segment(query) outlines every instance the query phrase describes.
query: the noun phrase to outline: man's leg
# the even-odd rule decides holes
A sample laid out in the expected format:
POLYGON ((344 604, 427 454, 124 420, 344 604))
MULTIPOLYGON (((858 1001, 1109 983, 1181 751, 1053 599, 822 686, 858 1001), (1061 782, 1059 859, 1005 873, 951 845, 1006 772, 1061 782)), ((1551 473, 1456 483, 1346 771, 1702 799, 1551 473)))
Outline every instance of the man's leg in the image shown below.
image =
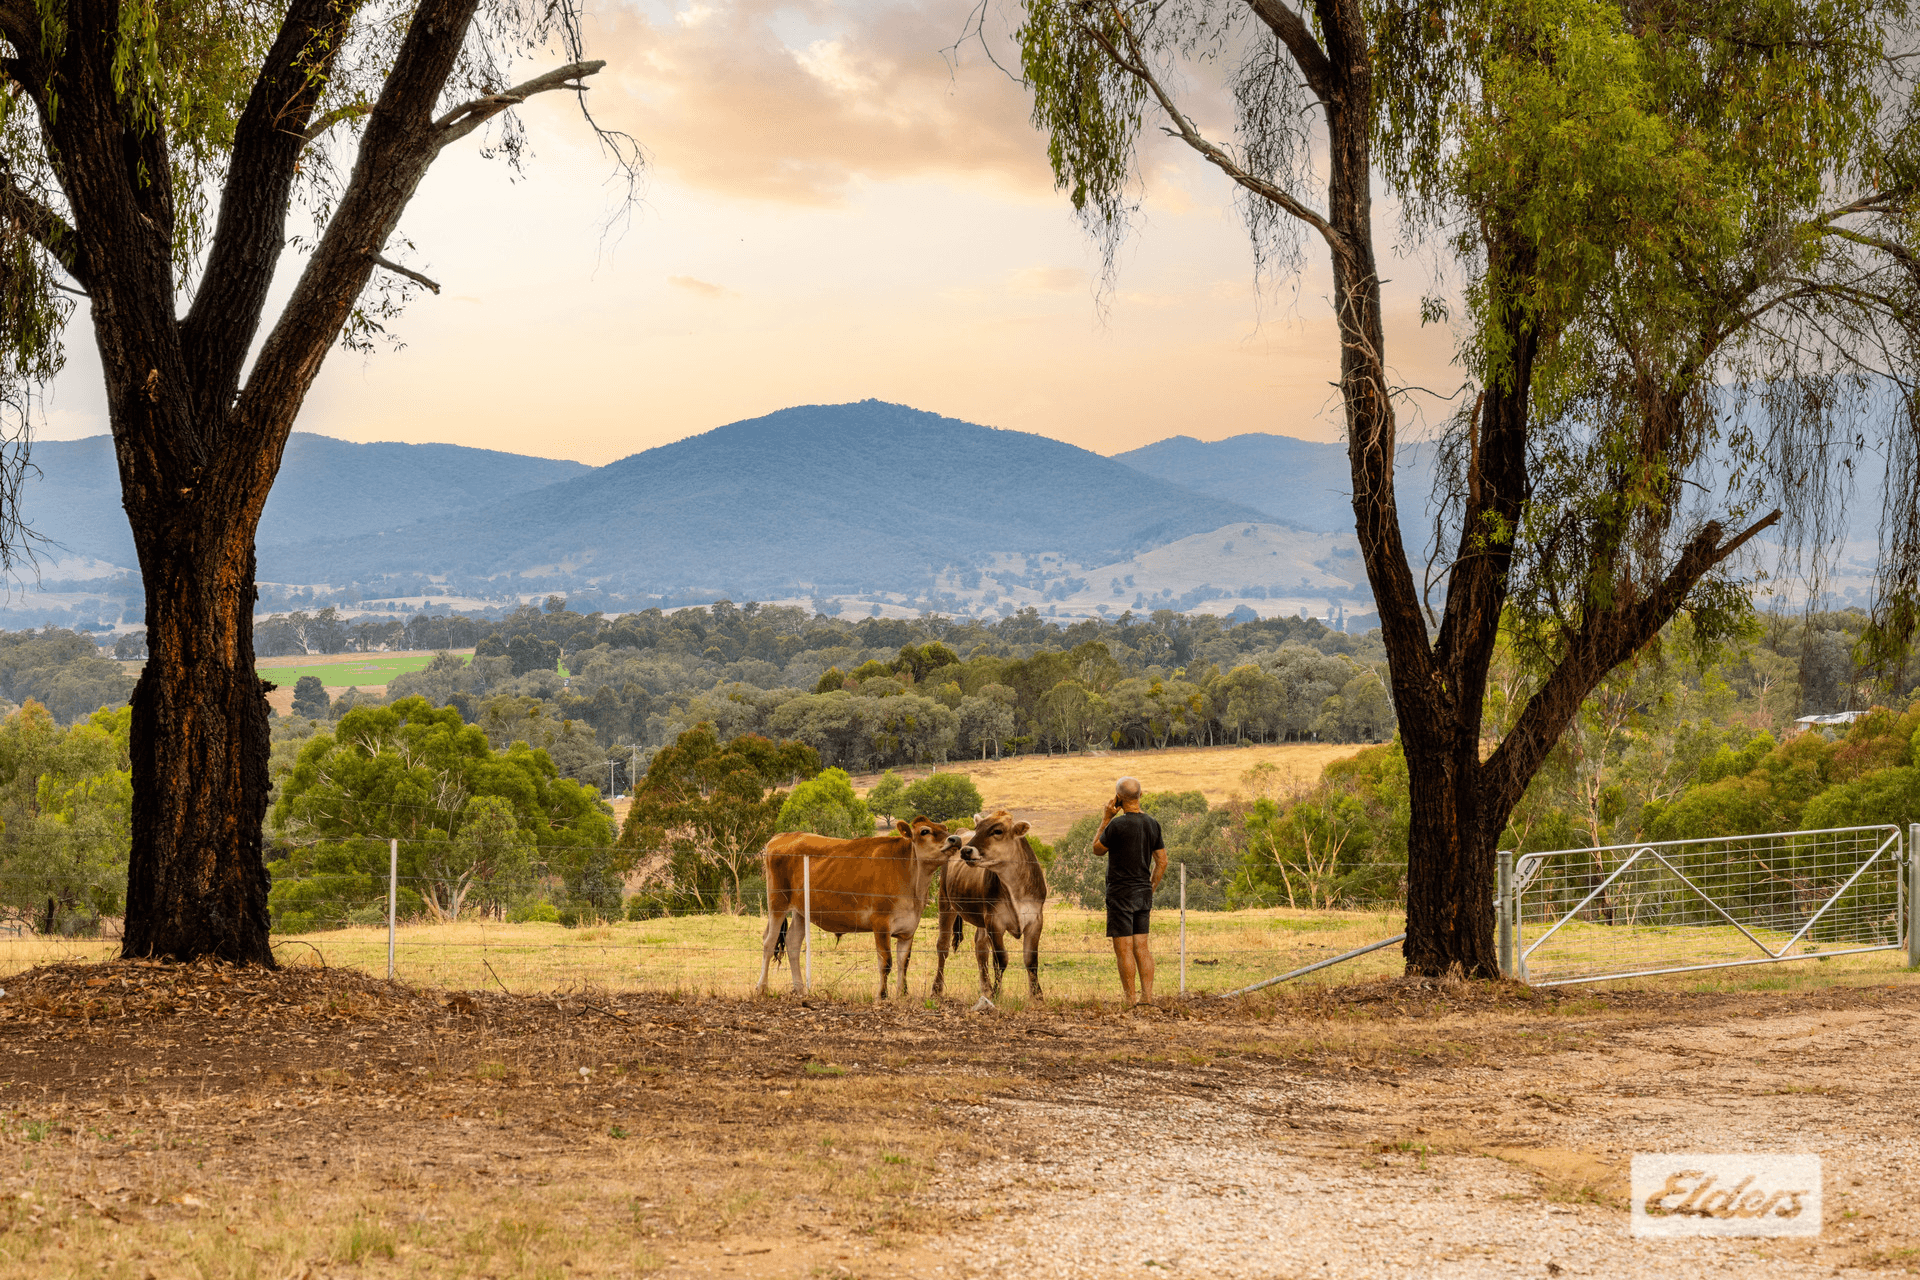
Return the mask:
POLYGON ((1138 973, 1142 1001, 1151 1004, 1153 1000, 1153 989, 1155 970, 1154 960, 1150 944, 1150 934, 1140 933, 1127 940, 1131 943, 1134 959, 1133 967, 1138 973))
POLYGON ((1123 1008, 1135 1004, 1135 955, 1133 945, 1133 937, 1113 937, 1112 940, 1120 979, 1123 990, 1123 1008))

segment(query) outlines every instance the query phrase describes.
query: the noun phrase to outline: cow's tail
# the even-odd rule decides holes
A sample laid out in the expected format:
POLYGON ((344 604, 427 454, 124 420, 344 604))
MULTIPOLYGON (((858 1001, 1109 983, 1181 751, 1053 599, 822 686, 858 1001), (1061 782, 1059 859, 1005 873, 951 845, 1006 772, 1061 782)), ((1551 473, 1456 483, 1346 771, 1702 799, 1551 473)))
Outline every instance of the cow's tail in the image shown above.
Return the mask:
POLYGON ((956 912, 952 923, 951 932, 950 949, 955 951, 959 949, 964 934, 964 919, 956 912))
POLYGON ((777 965, 782 959, 786 950, 787 933, 790 917, 783 917, 775 943, 771 961, 777 965))

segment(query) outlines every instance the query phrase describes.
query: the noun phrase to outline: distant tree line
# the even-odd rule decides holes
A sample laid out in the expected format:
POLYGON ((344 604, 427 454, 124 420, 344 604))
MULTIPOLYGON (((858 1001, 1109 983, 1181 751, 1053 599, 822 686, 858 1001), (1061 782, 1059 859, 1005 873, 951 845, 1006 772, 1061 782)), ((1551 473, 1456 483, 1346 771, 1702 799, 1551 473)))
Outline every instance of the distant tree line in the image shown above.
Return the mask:
MULTIPOLYGON (((1377 637, 1336 632, 1314 619, 1231 620, 1166 612, 1057 626, 1029 609, 995 622, 939 618, 846 620, 786 606, 716 604, 609 617, 574 612, 555 597, 498 619, 420 614, 409 622, 349 623, 331 609, 268 619, 260 631, 283 627, 315 653, 472 647, 474 659, 449 654, 388 684, 385 702, 416 694, 484 728, 496 748, 521 738, 547 750, 566 776, 622 792, 633 788, 633 767, 696 723, 711 723, 723 741, 747 732, 808 743, 826 766, 861 772, 908 764, 1115 745, 1131 748, 1244 741, 1377 741, 1396 730, 1377 637)), ((1912 681, 1901 667, 1875 677, 1855 656, 1867 615, 1858 610, 1771 619, 1729 663, 1758 682, 1776 734, 1793 715, 1895 702, 1912 681)), ((129 664, 108 660, 84 633, 49 630, 0 634, 0 698, 41 701, 63 725, 124 702, 135 678, 129 664)), ((382 700, 362 692, 331 700, 311 676, 296 692, 296 712, 306 719, 337 719, 351 708, 382 700)), ((116 646, 137 649, 137 632, 116 646)))
POLYGON ((0 632, 0 696, 13 705, 22 705, 31 700, 40 704, 58 724, 71 725, 87 719, 94 711, 125 706, 137 677, 126 665, 106 657, 93 639, 81 632, 51 628, 36 631, 0 632))
POLYGON ((621 792, 634 786, 634 768, 696 723, 711 723, 722 741, 747 733, 807 743, 823 764, 852 771, 1026 752, 1300 739, 1374 742, 1394 732, 1376 642, 1302 617, 1245 622, 1160 611, 1144 619, 1091 620, 1062 628, 1028 610, 998 621, 839 619, 788 606, 717 604, 609 618, 574 613, 557 597, 499 619, 422 616, 360 635, 329 613, 273 618, 317 646, 435 647, 422 641, 467 640, 475 654, 441 653, 423 669, 393 678, 381 698, 355 689, 330 699, 315 676, 301 677, 294 688, 294 714, 309 720, 337 719, 356 707, 417 695, 482 727, 497 748, 520 739, 547 750, 565 775, 621 792))
MULTIPOLYGON (((587 628, 563 609, 524 612, 519 632, 488 631, 488 656, 441 655, 391 684, 386 702, 357 693, 332 699, 322 715, 278 716, 273 726, 272 903, 277 929, 301 930, 383 919, 386 838, 401 839, 403 911, 435 918, 545 919, 758 909, 757 851, 774 830, 852 835, 916 813, 963 822, 985 802, 965 773, 965 757, 1101 745, 1343 736, 1340 717, 1367 706, 1371 643, 1304 621, 1223 626, 1217 620, 1158 617, 1069 633, 1017 617, 992 625, 802 619, 722 606, 587 628), (849 773, 874 764, 936 761, 945 748, 949 765, 909 785, 889 771, 862 792, 849 773), (763 625, 793 650, 784 665, 746 655, 763 625), (637 791, 628 822, 618 833, 600 799, 610 787, 637 791), (556 665, 514 672, 515 654, 549 654, 556 665), (659 748, 617 736, 636 727, 659 748)), ((1855 660, 1863 614, 1766 620, 1713 666, 1692 665, 1683 618, 1655 651, 1603 681, 1517 808, 1502 847, 1531 850, 1920 819, 1920 673, 1900 668, 1871 678, 1855 660), (1800 734, 1798 713, 1866 710, 1851 728, 1800 734)), ((105 659, 86 635, 49 630, 0 635, 0 692, 25 704, 0 719, 0 915, 38 932, 87 932, 122 909, 128 844, 127 664, 105 659)), ((1398 899, 1403 894, 1409 807, 1406 762, 1397 741, 1363 749, 1309 782, 1257 765, 1219 805, 1194 792, 1149 794, 1196 910, 1259 905, 1304 908, 1398 899)), ((1059 897, 1094 903, 1103 880, 1091 813, 1040 853, 1059 897)), ((1528 694, 1526 667, 1503 646, 1486 701, 1490 752, 1528 694)))

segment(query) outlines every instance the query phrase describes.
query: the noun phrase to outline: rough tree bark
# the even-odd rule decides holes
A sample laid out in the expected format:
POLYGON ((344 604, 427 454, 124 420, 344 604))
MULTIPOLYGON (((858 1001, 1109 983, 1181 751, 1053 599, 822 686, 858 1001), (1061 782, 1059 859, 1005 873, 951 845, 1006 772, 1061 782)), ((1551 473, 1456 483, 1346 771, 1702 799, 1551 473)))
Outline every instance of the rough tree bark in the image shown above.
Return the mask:
POLYGON ((139 123, 136 101, 115 89, 116 0, 64 0, 65 40, 50 50, 34 3, 0 3, 0 30, 15 51, 5 74, 34 101, 71 224, 10 180, 0 201, 85 287, 102 364, 123 495, 146 591, 149 659, 132 698, 133 813, 124 956, 272 963, 262 829, 268 799, 269 712, 254 660, 255 532, 298 410, 421 179, 442 148, 534 93, 567 86, 605 64, 580 62, 434 117, 475 14, 477 0, 421 0, 366 123, 354 170, 287 306, 273 325, 243 386, 241 376, 284 243, 294 177, 308 143, 343 116, 312 120, 334 53, 357 10, 352 0, 292 0, 237 124, 215 229, 191 310, 176 318, 173 193, 166 136, 139 123))

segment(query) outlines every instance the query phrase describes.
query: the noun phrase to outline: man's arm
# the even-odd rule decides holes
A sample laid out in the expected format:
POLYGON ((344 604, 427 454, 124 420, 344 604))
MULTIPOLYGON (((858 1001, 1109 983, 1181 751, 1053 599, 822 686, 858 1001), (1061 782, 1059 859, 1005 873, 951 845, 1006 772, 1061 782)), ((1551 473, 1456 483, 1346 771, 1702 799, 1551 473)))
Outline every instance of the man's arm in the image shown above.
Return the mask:
POLYGON ((1152 876, 1152 886, 1156 891, 1165 874, 1168 864, 1168 853, 1165 847, 1159 847, 1153 853, 1154 865, 1152 876))
POLYGON ((1106 856, 1108 850, 1100 839, 1108 825, 1119 812, 1118 806, 1110 800, 1104 808, 1101 824, 1096 832, 1096 836, 1092 849, 1093 853, 1097 856, 1106 856))

